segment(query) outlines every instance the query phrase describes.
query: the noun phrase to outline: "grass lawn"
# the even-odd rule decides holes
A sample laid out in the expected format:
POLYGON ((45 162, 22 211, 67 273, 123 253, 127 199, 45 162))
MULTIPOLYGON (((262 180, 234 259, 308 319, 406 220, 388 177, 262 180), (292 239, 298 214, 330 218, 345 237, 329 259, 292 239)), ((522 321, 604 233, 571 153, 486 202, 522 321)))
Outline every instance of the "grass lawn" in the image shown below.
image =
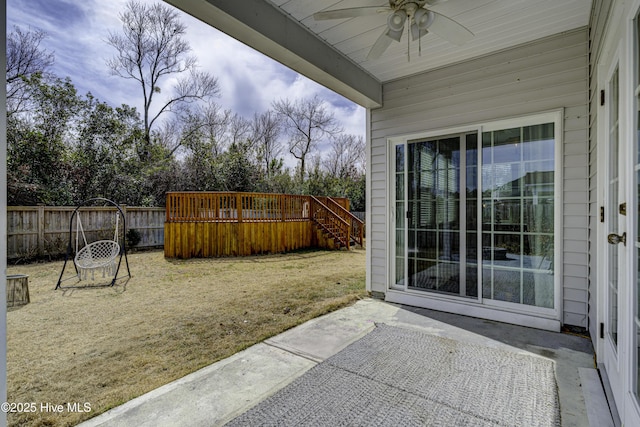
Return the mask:
POLYGON ((132 279, 113 287, 54 290, 63 261, 8 267, 8 274, 28 274, 31 303, 19 308, 9 308, 7 315, 7 348, 8 402, 36 403, 35 413, 8 414, 9 425, 41 425, 52 426, 73 425, 303 322, 351 303, 365 295, 365 251, 311 251, 288 254, 240 258, 167 260, 160 251, 129 254, 132 279), (90 413, 49 413, 41 411, 41 404, 65 405, 74 402, 90 404, 90 413))

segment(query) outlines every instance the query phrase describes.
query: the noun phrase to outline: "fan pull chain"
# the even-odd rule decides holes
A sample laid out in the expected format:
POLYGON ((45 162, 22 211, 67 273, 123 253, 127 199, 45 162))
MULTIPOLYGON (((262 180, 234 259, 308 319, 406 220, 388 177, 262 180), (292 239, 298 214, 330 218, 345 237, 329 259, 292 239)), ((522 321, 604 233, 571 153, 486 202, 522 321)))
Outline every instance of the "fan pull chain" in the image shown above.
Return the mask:
MULTIPOLYGON (((410 25, 406 25, 407 29, 407 57, 409 63, 410 61, 410 25)), ((412 19, 409 19, 409 24, 411 20, 412 19)))

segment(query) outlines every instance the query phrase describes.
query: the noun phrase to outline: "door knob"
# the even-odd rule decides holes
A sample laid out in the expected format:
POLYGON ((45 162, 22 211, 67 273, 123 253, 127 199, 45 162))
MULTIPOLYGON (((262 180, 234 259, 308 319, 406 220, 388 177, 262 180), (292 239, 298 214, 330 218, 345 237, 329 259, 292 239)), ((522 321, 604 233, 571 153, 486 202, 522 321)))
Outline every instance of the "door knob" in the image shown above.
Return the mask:
POLYGON ((616 244, 623 243, 626 247, 626 232, 623 232, 622 235, 617 235, 619 234, 612 233, 608 235, 608 243, 612 244, 616 244))

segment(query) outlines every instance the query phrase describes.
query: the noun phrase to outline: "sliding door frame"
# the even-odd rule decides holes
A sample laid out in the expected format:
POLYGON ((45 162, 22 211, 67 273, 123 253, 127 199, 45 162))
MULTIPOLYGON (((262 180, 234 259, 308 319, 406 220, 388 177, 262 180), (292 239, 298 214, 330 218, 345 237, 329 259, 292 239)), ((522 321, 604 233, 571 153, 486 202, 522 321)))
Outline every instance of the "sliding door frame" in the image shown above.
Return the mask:
MULTIPOLYGON (((563 223, 562 219, 563 205, 563 108, 542 113, 452 128, 440 129, 388 138, 387 186, 388 214, 387 240, 388 284, 386 299, 389 301, 463 314, 552 330, 560 330, 563 308, 563 291, 562 287, 563 269, 563 223), (407 246, 407 223, 405 222, 404 252, 401 257, 404 261, 403 271, 405 280, 401 286, 396 284, 396 215, 406 215, 406 205, 404 212, 396 212, 395 181, 396 177, 395 164, 396 146, 404 146, 405 160, 408 153, 407 146, 412 142, 457 136, 466 144, 466 135, 475 132, 478 136, 478 212, 478 224, 482 224, 481 200, 482 178, 482 136, 484 132, 536 125, 553 122, 555 143, 554 160, 554 193, 555 199, 554 216, 554 253, 553 257, 554 285, 553 309, 487 299, 482 297, 482 231, 480 225, 478 232, 478 298, 472 298, 450 294, 444 294, 408 289, 407 246)), ((407 174, 405 170, 404 174, 405 204, 407 199, 407 174)), ((461 192, 465 182, 460 182, 461 192)), ((461 210, 467 207, 460 205, 461 210)))

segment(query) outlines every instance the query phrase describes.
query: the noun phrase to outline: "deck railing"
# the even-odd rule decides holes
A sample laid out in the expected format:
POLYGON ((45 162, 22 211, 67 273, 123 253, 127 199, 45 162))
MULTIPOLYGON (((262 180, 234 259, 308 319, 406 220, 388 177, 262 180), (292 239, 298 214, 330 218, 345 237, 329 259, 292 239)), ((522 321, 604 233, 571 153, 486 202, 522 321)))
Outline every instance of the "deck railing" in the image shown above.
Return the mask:
POLYGON ((297 221, 310 219, 310 196, 281 194, 259 193, 196 192, 168 192, 166 206, 166 222, 254 222, 297 221))

